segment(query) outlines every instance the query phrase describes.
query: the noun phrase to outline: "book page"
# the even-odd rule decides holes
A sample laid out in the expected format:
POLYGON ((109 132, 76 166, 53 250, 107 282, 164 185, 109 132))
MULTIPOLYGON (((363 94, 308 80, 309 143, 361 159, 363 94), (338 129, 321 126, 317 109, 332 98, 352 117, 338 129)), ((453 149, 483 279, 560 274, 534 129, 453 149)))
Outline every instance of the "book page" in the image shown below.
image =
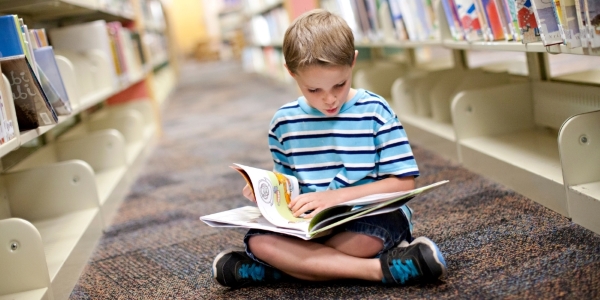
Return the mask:
POLYGON ((274 225, 267 220, 260 212, 259 208, 251 206, 246 206, 201 217, 199 218, 208 225, 212 227, 247 228, 261 229, 290 235, 305 239, 309 238, 306 234, 308 227, 308 222, 298 223, 292 223, 290 228, 281 228, 274 225))
POLYGON ((308 223, 309 220, 294 217, 288 205, 291 200, 299 195, 300 191, 299 185, 296 178, 275 172, 244 166, 236 163, 232 168, 238 171, 252 188, 256 201, 258 207, 263 216, 270 222, 276 226, 281 227, 294 227, 293 223, 308 223))

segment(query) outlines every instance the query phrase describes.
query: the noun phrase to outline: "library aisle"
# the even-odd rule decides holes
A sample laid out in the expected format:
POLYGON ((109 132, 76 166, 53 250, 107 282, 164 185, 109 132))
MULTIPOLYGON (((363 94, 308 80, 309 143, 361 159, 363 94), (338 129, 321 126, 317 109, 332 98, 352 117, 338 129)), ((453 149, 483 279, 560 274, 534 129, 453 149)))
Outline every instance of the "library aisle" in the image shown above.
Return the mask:
POLYGON ((267 127, 274 110, 297 96, 295 90, 261 76, 244 72, 236 62, 186 63, 182 68, 181 78, 163 113, 164 133, 150 155, 126 198, 102 236, 71 295, 71 299, 227 299, 251 298, 302 299, 335 298, 349 299, 414 298, 455 299, 524 298, 543 299, 569 297, 575 299, 597 298, 600 293, 600 236, 572 222, 568 218, 413 143, 413 148, 422 174, 417 180, 419 186, 449 178, 449 184, 411 202, 415 215, 415 236, 427 236, 438 244, 448 263, 449 275, 445 282, 407 287, 386 287, 376 283, 353 282, 334 282, 322 283, 292 282, 233 290, 225 289, 213 283, 210 270, 214 256, 225 248, 242 245, 244 230, 210 228, 199 220, 199 216, 249 204, 240 194, 245 181, 228 166, 234 162, 265 168, 272 167, 267 145, 267 127))

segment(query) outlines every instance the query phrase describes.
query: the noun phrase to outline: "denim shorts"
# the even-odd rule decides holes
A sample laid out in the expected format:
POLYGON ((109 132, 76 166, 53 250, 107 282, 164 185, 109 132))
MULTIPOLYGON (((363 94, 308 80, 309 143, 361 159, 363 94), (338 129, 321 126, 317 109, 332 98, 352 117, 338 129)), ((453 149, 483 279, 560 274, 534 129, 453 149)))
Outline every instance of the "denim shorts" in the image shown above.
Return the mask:
MULTIPOLYGON (((318 243, 324 243, 335 234, 346 231, 357 233, 380 238, 383 242, 383 247, 381 251, 373 257, 378 257, 386 251, 396 246, 404 240, 410 242, 413 240, 412 233, 412 210, 406 206, 404 210, 400 209, 387 213, 357 219, 341 225, 335 228, 331 235, 325 236, 309 240, 318 243)), ((248 246, 249 238, 256 235, 286 235, 278 233, 256 229, 250 229, 244 237, 245 250, 248 256, 255 261, 264 264, 269 265, 253 255, 248 246)))

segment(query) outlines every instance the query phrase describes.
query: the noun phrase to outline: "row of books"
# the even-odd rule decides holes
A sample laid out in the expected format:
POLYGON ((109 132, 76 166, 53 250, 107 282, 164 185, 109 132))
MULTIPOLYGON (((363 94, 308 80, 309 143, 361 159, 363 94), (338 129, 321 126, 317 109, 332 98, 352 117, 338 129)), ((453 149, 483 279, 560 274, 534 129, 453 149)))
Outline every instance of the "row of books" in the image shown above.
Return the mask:
MULTIPOLYGON (((0 66, 10 85, 8 90, 12 95, 19 131, 25 131, 48 125, 58 124, 58 116, 73 114, 73 102, 95 91, 101 82, 106 83, 103 87, 117 90, 142 78, 145 71, 145 59, 139 34, 122 26, 120 22, 111 22, 107 23, 103 20, 52 29, 47 34, 45 29, 29 29, 22 19, 15 15, 0 16, 0 66), (63 56, 74 63, 77 76, 76 90, 69 90, 65 83, 57 62, 57 55, 63 56), (97 78, 92 70, 85 65, 79 66, 82 56, 92 51, 105 58, 106 66, 102 66, 108 71, 103 78, 97 78)), ((2 132, 10 132, 14 127, 4 111, 1 115, 0 141, 3 141, 2 132)), ((13 105, 3 102, 4 106, 13 105)))
POLYGON ((589 47, 595 48, 600 47, 600 0, 441 0, 450 31, 454 40, 479 41, 521 41, 522 43, 541 42, 546 46, 561 44, 566 45, 570 48, 589 47))
POLYGON ((255 15, 251 18, 249 26, 245 28, 245 35, 247 40, 256 45, 263 45, 282 44, 284 34, 290 22, 288 13, 284 7, 280 6, 263 13, 255 15))
POLYGON ((342 16, 353 30, 355 38, 358 42, 379 42, 402 41, 416 41, 439 40, 440 34, 437 17, 434 11, 434 3, 429 0, 321 0, 321 7, 342 16))
MULTIPOLYGON (((19 131, 34 129, 40 126, 56 124, 58 120, 58 115, 71 114, 71 108, 69 99, 62 81, 54 55, 53 48, 49 46, 44 30, 38 29, 30 30, 23 20, 16 15, 5 15, 0 17, 0 67, 3 74, 8 78, 13 97, 19 131)), ((6 106, 11 104, 3 102, 2 121, 2 131, 5 140, 11 139, 15 134, 9 130, 15 127, 7 117, 6 106)))

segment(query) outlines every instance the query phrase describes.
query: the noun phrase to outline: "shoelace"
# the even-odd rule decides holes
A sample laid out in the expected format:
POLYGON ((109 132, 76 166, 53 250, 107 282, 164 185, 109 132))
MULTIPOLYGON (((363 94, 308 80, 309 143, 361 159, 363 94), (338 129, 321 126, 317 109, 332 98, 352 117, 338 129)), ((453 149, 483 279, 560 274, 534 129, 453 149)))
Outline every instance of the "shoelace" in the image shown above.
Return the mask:
POLYGON ((257 264, 243 264, 238 271, 240 277, 243 278, 250 278, 255 281, 261 281, 264 279, 265 271, 264 266, 257 264))
POLYGON ((399 259, 393 259, 391 267, 390 265, 390 270, 394 279, 398 280, 402 284, 412 277, 417 277, 419 274, 414 264, 412 259, 408 259, 403 262, 399 259))

